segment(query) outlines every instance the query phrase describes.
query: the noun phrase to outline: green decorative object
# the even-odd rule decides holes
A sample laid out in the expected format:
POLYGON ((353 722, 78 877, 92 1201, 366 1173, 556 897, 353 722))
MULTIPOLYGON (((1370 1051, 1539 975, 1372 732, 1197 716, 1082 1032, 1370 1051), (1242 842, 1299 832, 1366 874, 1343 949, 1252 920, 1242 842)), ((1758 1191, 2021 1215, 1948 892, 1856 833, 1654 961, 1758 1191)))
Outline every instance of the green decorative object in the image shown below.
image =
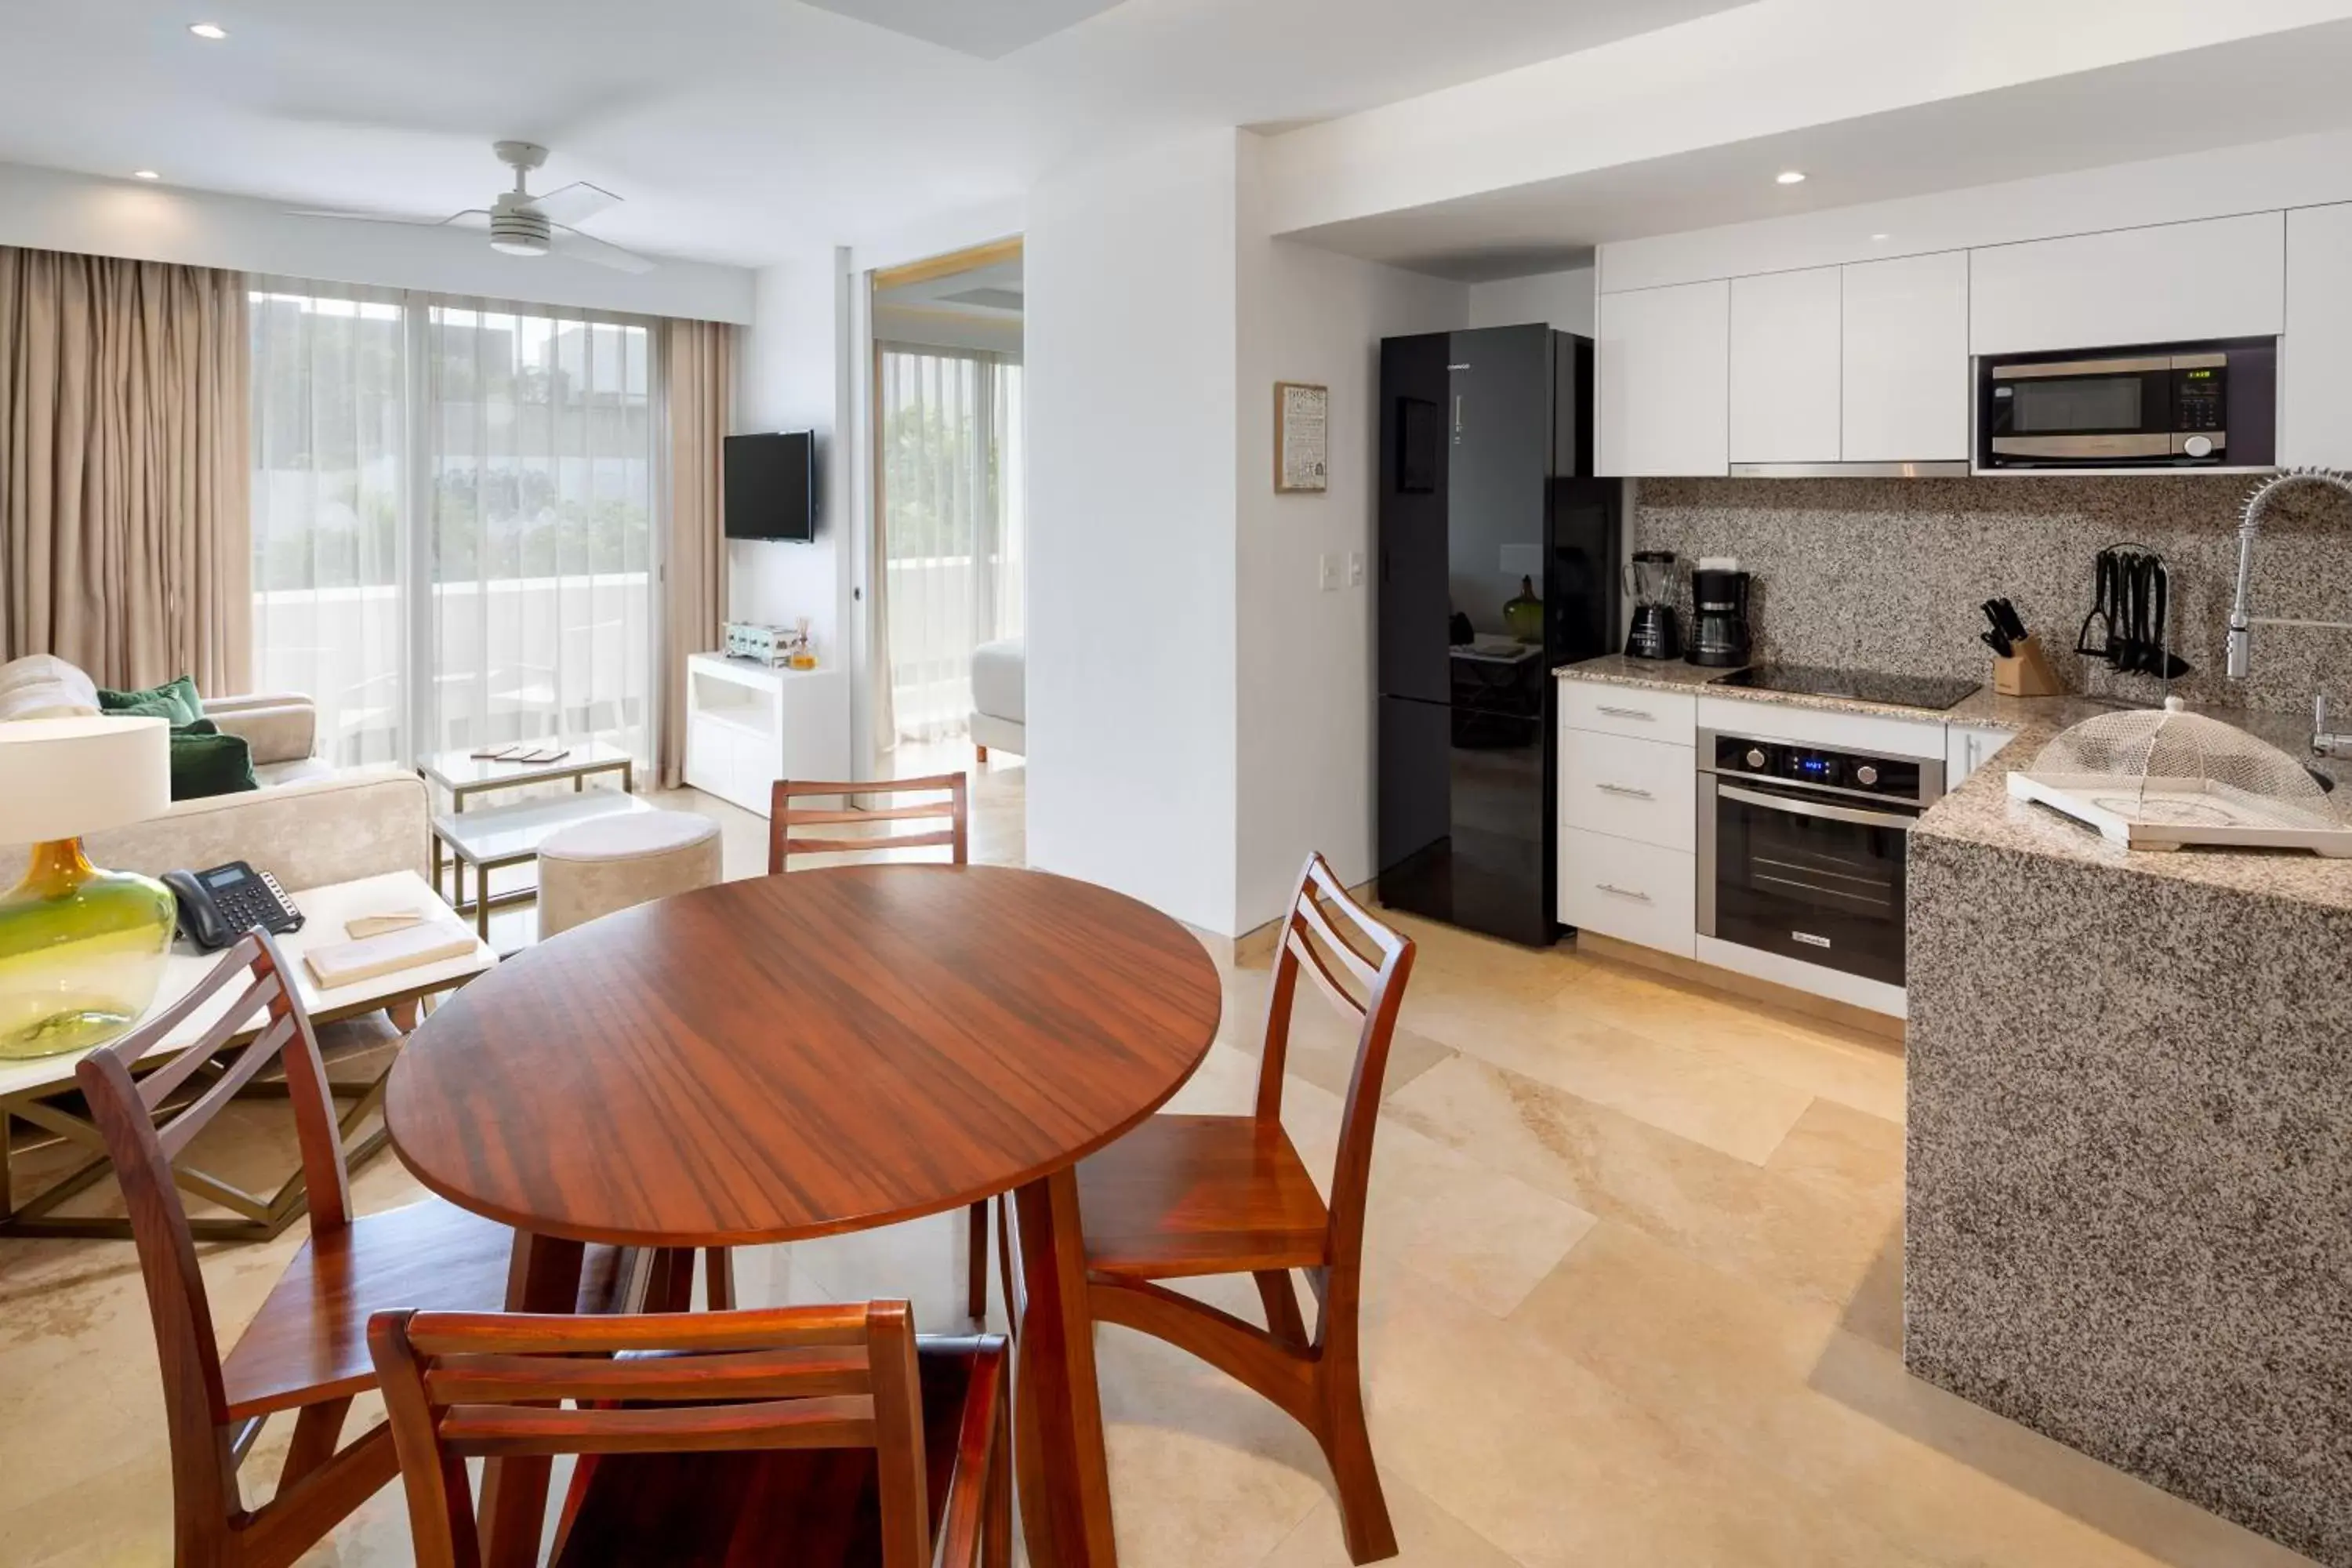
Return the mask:
POLYGON ((1509 633, 1523 644, 1537 645, 1544 640, 1544 607, 1542 600, 1536 595, 1531 576, 1522 576, 1520 594, 1506 603, 1503 608, 1504 622, 1509 633))
POLYGON ((173 728, 193 724, 204 717, 200 696, 192 677, 184 676, 164 684, 146 689, 121 691, 101 689, 98 691, 99 707, 106 714, 163 717, 173 728))
POLYGON ((243 737, 220 731, 213 720, 199 720, 194 724, 173 727, 170 737, 171 795, 174 802, 257 789, 258 784, 253 767, 249 742, 243 737))
POLYGON ((168 727, 160 717, 110 717, 28 720, 0 725, 0 842, 33 841, 31 861, 23 881, 0 898, 0 1059, 49 1056, 102 1045, 133 1026, 152 1005, 166 964, 177 916, 170 891, 150 877, 96 868, 83 852, 79 835, 160 816, 169 805, 168 727))

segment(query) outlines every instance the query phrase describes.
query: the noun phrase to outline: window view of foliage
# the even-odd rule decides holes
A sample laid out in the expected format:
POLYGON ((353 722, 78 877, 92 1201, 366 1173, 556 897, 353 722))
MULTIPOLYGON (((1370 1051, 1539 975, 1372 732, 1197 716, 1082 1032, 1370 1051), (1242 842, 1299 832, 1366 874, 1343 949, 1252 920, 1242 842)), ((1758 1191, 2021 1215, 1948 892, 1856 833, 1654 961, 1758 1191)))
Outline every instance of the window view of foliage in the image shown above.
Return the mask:
POLYGON ((652 522, 655 474, 654 331, 646 325, 463 307, 413 294, 374 299, 264 289, 251 295, 255 670, 268 689, 306 690, 319 703, 323 749, 340 762, 386 761, 484 742, 557 737, 609 739, 644 755, 649 743, 652 522))

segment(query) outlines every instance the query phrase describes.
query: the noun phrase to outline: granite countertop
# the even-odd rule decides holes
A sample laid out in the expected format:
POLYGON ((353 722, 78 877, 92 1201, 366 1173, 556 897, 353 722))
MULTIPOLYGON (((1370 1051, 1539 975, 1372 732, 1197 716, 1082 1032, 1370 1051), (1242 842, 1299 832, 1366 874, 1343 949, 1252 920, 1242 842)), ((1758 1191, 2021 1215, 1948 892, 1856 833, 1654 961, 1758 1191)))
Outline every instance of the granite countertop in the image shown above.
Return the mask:
MULTIPOLYGON (((2329 859, 2306 853, 2196 848, 2168 852, 2132 851, 2042 805, 2009 797, 2005 776, 2017 767, 2027 765, 2054 734, 2087 718, 2129 705, 2074 695, 2042 698, 2003 698, 1985 687, 1940 714, 1861 700, 1709 685, 1724 672, 1678 661, 1654 662, 1612 655, 1556 668, 1559 678, 2017 732, 2011 742, 1922 816, 1914 832, 1960 846, 1973 846, 2332 908, 2352 910, 2352 860, 2329 859)), ((2300 757, 2308 721, 2284 714, 2233 710, 2221 716, 2300 757)), ((2322 763, 2323 770, 2347 779, 2343 763, 2322 763)))

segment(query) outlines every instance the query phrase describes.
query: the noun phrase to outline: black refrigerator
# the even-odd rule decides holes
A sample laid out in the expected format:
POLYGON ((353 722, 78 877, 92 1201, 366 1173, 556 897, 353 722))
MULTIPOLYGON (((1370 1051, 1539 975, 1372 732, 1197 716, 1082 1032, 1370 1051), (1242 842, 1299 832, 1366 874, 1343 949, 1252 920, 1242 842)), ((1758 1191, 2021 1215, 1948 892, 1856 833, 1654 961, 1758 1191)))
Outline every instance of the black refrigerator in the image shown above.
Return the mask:
POLYGON ((1382 342, 1379 531, 1377 822, 1380 901, 1387 906, 1525 944, 1548 945, 1557 937, 1555 667, 1612 651, 1619 624, 1620 484, 1592 477, 1592 342, 1533 324, 1394 338, 1382 342))

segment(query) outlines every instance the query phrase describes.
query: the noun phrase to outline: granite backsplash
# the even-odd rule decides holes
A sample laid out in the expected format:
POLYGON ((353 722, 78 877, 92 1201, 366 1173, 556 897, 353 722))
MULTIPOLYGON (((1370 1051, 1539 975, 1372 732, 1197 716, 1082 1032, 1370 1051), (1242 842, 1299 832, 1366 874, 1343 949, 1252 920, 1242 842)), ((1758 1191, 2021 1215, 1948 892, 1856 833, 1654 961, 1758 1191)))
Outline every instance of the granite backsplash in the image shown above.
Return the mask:
MULTIPOLYGON (((1978 606, 1988 597, 2011 597, 2071 687, 2092 695, 2153 702, 2160 691, 2152 677, 2118 674, 2073 651, 2093 597, 2094 558, 2104 546, 2130 542, 2163 554, 2170 571, 2172 647, 2194 669, 2172 689, 2197 704, 2307 711, 2314 691, 2326 690, 2342 713, 2352 714, 2352 632, 2301 627, 2256 627, 2251 678, 2234 684, 2222 677, 2223 636, 2234 583, 2237 513, 2253 480, 2242 476, 1899 479, 1647 479, 1637 485, 1635 548, 1672 550, 1687 563, 1701 556, 1735 555, 1754 576, 1752 623, 1759 659, 1911 673, 1958 675, 1990 683, 1992 658, 1977 635, 1987 626, 1978 606)), ((2258 615, 2352 622, 2352 502, 2326 494, 2286 494, 2270 507, 2256 553, 2253 601, 2258 615)))

